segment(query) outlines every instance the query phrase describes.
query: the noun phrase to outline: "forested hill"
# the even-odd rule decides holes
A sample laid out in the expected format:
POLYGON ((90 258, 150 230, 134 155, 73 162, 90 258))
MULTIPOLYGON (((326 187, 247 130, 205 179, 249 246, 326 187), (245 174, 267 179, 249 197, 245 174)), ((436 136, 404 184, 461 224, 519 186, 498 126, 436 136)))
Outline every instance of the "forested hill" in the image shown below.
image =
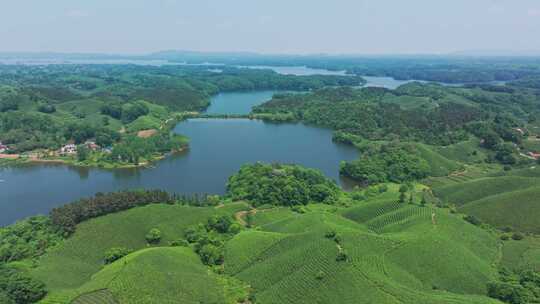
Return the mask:
POLYGON ((537 140, 540 115, 540 95, 537 90, 511 86, 491 85, 473 85, 458 87, 449 87, 436 84, 409 83, 394 90, 379 88, 327 88, 300 95, 278 94, 270 101, 254 108, 254 117, 274 121, 300 121, 330 128, 336 131, 334 140, 355 145, 363 152, 359 160, 342 166, 342 174, 367 183, 373 183, 391 180, 396 181, 446 175, 463 169, 463 165, 472 165, 483 163, 522 167, 536 163, 533 156, 538 152, 537 140))
POLYGON ((12 157, 28 152, 34 158, 54 157, 56 161, 61 155, 52 155, 68 144, 78 145, 77 149, 85 152, 77 154, 78 160, 63 157, 64 162, 75 162, 80 165, 113 167, 139 165, 160 157, 168 152, 181 149, 186 145, 186 140, 169 134, 174 122, 194 112, 202 111, 208 107, 211 96, 219 92, 236 91, 271 90, 307 91, 329 86, 360 85, 365 82, 361 77, 322 75, 306 76, 282 75, 270 70, 259 70, 222 67, 218 70, 202 66, 185 66, 171 65, 158 67, 154 66, 122 65, 48 65, 40 66, 0 65, 0 145, 6 145, 12 157), (86 147, 79 146, 89 142, 96 149, 95 143, 107 153, 85 153, 86 147))

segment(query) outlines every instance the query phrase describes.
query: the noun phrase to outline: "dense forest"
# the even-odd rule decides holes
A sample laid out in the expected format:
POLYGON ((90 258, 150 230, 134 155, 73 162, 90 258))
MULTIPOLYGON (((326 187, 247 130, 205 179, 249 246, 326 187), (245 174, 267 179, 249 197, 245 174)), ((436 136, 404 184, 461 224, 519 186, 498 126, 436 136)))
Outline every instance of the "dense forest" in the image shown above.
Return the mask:
POLYGON ((170 133, 176 122, 208 107, 211 96, 219 92, 273 89, 300 91, 319 89, 327 86, 360 85, 364 83, 363 78, 346 76, 303 76, 281 75, 269 70, 258 70, 223 67, 218 71, 210 70, 206 67, 172 65, 160 67, 128 65, 70 65, 20 66, 0 65, 0 143, 8 148, 7 153, 15 157, 37 160, 59 160, 79 165, 112 167, 145 165, 169 152, 184 149, 187 145, 186 138, 170 133))
POLYGON ((353 146, 360 152, 357 159, 339 164, 340 174, 353 185, 345 190, 319 171, 293 164, 247 163, 229 177, 224 195, 182 196, 160 190, 137 190, 95 194, 52 209, 48 215, 33 216, 0 229, 0 303, 211 303, 406 303, 521 304, 540 303, 540 200, 540 95, 538 63, 531 59, 379 58, 245 55, 240 59, 230 55, 166 52, 143 57, 193 63, 221 62, 229 65, 169 65, 160 67, 129 65, 88 65, 0 66, 0 148, 2 157, 18 156, 41 161, 61 160, 67 163, 91 166, 137 166, 187 147, 188 139, 171 131, 179 120, 198 116, 207 107, 211 96, 219 92, 275 89, 302 92, 278 94, 243 117, 281 123, 303 123, 332 129, 334 142, 353 146), (244 69, 238 65, 306 66, 347 72, 349 76, 284 76, 267 69, 244 69), (377 87, 359 88, 366 81, 359 74, 464 84, 458 86, 413 82, 393 90, 377 87))
POLYGON ((537 118, 540 112, 537 90, 515 86, 473 85, 458 87, 449 87, 436 84, 422 84, 417 82, 404 85, 395 90, 380 88, 355 89, 348 87, 321 89, 308 94, 276 94, 272 100, 253 109, 254 117, 272 121, 299 121, 331 128, 336 131, 335 141, 353 144, 362 151, 360 160, 341 165, 341 173, 365 183, 374 183, 392 181, 416 180, 440 174, 447 174, 452 171, 427 166, 422 159, 433 157, 426 149, 440 150, 477 139, 478 143, 473 154, 478 155, 482 149, 486 151, 485 163, 522 166, 529 164, 535 159, 531 156, 538 152, 534 144, 537 134, 537 118))

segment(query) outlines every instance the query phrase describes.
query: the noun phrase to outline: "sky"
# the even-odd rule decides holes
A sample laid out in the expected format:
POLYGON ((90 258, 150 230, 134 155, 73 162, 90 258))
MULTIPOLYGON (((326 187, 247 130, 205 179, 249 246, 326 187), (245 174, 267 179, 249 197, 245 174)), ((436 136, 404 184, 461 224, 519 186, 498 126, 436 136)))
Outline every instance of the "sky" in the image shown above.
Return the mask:
POLYGON ((521 52, 526 51, 540 51, 540 0, 192 0, 0 0, 0 52, 75 52, 129 54, 139 54, 171 49, 215 52, 224 51, 243 51, 264 53, 313 54, 433 54, 485 50, 521 52))

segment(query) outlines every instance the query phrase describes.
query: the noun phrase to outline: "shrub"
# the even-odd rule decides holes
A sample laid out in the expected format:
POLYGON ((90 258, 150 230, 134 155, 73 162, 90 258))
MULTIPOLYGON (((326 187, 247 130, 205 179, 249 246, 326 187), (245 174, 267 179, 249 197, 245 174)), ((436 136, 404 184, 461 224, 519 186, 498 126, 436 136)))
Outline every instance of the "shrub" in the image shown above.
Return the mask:
POLYGON ((342 239, 341 235, 337 234, 336 234, 333 239, 337 244, 341 244, 342 243, 342 239))
POLYGON ((401 192, 399 197, 399 201, 400 203, 404 203, 406 199, 406 195, 405 192, 401 192))
POLYGON ((161 232, 160 230, 156 228, 152 228, 145 236, 146 241, 150 244, 157 244, 160 242, 162 235, 161 237, 161 232))
POLYGON ((322 280, 324 278, 325 274, 323 271, 319 271, 316 275, 316 279, 318 280, 322 280))
POLYGON ((426 206, 427 204, 426 195, 427 194, 423 193, 421 199, 420 205, 422 206, 426 206))
POLYGON ((476 217, 473 215, 465 215, 463 219, 468 222, 476 226, 480 226, 482 224, 481 220, 476 217))
POLYGON ((132 252, 132 250, 122 247, 115 247, 106 251, 104 257, 104 263, 107 264, 113 263, 115 261, 127 255, 132 252))
POLYGON ((54 105, 44 104, 42 104, 38 106, 38 111, 43 113, 47 113, 48 114, 56 112, 56 109, 54 105))
POLYGON ((229 229, 233 222, 232 218, 230 216, 226 216, 224 215, 220 216, 214 215, 208 219, 206 226, 206 228, 209 232, 211 230, 215 230, 221 233, 225 233, 229 231, 229 229))
POLYGON ((228 232, 232 234, 237 234, 242 230, 242 226, 240 224, 236 223, 232 223, 229 227, 228 232))
POLYGON ((207 244, 203 246, 202 246, 198 253, 201 258, 201 261, 206 265, 219 265, 223 264, 224 258, 223 248, 216 246, 212 244, 207 244))
POLYGON ((174 247, 189 247, 189 242, 183 239, 179 239, 181 240, 174 240, 169 242, 169 246, 174 247))
POLYGON ((347 252, 346 254, 345 250, 341 250, 338 254, 336 258, 336 261, 341 262, 347 261, 348 257, 347 252))
POLYGON ((503 227, 501 230, 504 232, 507 232, 508 233, 513 231, 513 228, 508 226, 505 226, 507 227, 503 227))
POLYGON ((307 210, 304 206, 296 205, 294 206, 292 206, 291 209, 294 213, 295 212, 301 214, 303 214, 307 212, 307 210))
POLYGON ((509 234, 502 234, 500 237, 501 240, 506 241, 510 239, 511 238, 507 235, 509 234))
POLYGON ((325 235, 326 238, 333 239, 336 237, 336 231, 334 230, 330 230, 326 232, 325 235))
POLYGON ((512 239, 518 241, 524 239, 524 235, 523 234, 519 232, 516 232, 512 234, 512 239))

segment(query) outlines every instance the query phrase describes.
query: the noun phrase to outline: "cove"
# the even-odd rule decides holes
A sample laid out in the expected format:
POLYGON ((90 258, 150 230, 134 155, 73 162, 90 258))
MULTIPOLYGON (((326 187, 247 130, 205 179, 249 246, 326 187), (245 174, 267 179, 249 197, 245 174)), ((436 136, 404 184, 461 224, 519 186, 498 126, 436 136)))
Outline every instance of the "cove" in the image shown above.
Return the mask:
POLYGON ((236 172, 243 164, 260 161, 267 162, 295 163, 321 170, 327 176, 339 182, 339 161, 356 159, 358 153, 355 148, 333 143, 331 130, 298 124, 271 124, 256 120, 242 119, 192 119, 179 123, 174 130, 191 138, 190 149, 157 162, 150 168, 105 170, 101 169, 72 167, 63 165, 27 165, 14 167, 0 168, 0 226, 10 224, 19 219, 38 214, 45 214, 53 208, 83 197, 91 196, 98 192, 106 192, 139 188, 151 189, 155 188, 181 194, 192 194, 197 193, 224 194, 228 177, 236 172))

